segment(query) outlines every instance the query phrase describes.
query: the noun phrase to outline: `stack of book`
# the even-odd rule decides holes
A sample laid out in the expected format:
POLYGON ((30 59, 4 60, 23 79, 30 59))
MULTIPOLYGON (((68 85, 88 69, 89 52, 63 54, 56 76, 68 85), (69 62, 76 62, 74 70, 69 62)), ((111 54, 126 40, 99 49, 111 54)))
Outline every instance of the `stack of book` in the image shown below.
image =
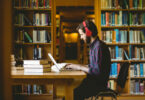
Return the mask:
POLYGON ((22 66, 16 66, 16 62, 15 57, 13 54, 9 57, 11 57, 11 72, 12 74, 15 73, 21 72, 20 73, 24 71, 22 70, 24 70, 22 66))
POLYGON ((37 74, 35 75, 40 74, 46 73, 51 71, 51 66, 48 62, 47 60, 23 60, 24 74, 37 74))
POLYGON ((14 55, 13 54, 9 57, 11 57, 11 66, 14 67, 15 67, 16 62, 15 59, 14 55))

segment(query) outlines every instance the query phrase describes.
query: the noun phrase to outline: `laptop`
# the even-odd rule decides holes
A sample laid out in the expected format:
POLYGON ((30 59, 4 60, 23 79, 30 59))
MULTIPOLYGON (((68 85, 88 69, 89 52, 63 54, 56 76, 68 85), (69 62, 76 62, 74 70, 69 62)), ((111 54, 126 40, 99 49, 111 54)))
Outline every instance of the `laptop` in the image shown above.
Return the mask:
POLYGON ((48 55, 51 60, 54 64, 51 68, 51 71, 54 72, 58 72, 66 70, 69 70, 64 68, 65 67, 67 63, 57 63, 53 57, 49 52, 48 55))

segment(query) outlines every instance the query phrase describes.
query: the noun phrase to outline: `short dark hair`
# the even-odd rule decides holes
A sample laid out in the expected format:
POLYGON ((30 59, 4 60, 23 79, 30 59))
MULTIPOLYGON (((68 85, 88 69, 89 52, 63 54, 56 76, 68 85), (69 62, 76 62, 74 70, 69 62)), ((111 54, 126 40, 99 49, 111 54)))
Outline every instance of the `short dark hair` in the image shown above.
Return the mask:
MULTIPOLYGON (((92 33, 92 37, 94 37, 98 35, 98 31, 96 25, 94 24, 95 23, 89 20, 85 20, 86 26, 92 33)), ((77 28, 77 30, 82 29, 84 33, 86 33, 85 28, 83 24, 83 22, 79 24, 77 28)))

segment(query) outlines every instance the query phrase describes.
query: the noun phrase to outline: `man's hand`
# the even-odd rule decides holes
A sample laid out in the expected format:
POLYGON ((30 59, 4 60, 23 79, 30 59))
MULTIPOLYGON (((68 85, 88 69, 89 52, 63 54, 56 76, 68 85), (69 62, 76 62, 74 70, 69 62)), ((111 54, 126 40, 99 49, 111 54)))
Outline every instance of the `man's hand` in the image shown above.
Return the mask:
POLYGON ((81 70, 81 69, 80 65, 74 64, 66 64, 66 67, 64 68, 68 69, 81 70))
POLYGON ((77 64, 66 64, 65 68, 68 69, 80 70, 85 72, 88 73, 89 72, 89 68, 85 66, 77 64))

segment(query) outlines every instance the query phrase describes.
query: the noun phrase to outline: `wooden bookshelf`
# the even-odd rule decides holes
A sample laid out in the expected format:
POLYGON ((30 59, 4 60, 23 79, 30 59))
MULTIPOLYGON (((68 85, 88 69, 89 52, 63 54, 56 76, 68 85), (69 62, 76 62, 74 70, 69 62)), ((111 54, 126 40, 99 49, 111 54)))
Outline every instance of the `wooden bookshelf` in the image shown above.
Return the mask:
POLYGON ((24 8, 18 7, 14 7, 15 10, 22 11, 20 10, 27 11, 51 11, 51 8, 24 8))
MULTIPOLYGON (((43 3, 42 4, 43 0, 39 1, 29 0, 13 0, 13 26, 14 42, 13 40, 14 45, 13 49, 15 56, 16 61, 19 65, 23 66, 23 60, 45 60, 48 61, 48 65, 51 65, 52 63, 48 57, 48 53, 51 53, 53 56, 53 50, 54 50, 53 46, 54 38, 54 0, 48 0, 43 3)), ((40 93, 35 94, 36 86, 34 87, 35 84, 34 84, 30 84, 32 83, 28 81, 27 83, 12 85, 15 87, 20 86, 23 88, 22 91, 19 93, 16 92, 15 89, 14 87, 13 92, 14 90, 13 95, 14 100, 22 99, 23 100, 45 100, 50 99, 48 100, 53 100, 54 92, 53 94, 53 84, 43 84, 45 83, 40 84, 36 84, 37 85, 38 85, 37 89, 40 89, 36 91, 38 92, 39 91, 40 93), (50 88, 52 92, 51 94, 47 93, 48 89, 49 88, 46 87, 50 85, 52 85, 52 87, 50 88), (32 90, 28 91, 30 92, 23 90, 24 88, 28 90, 28 88, 32 90), (29 85, 27 88, 23 85, 29 85), (41 88, 40 86, 41 84, 41 88)), ((20 90, 18 89, 20 88, 16 89, 16 90, 20 90)))
POLYGON ((143 25, 138 25, 134 26, 129 26, 130 29, 134 29, 134 28, 138 29, 142 29, 145 28, 145 26, 143 25))
POLYGON ((129 62, 145 62, 145 60, 129 60, 129 62))
POLYGON ((114 9, 116 8, 112 9, 111 8, 109 9, 101 9, 101 11, 112 11, 110 12, 119 11, 129 11, 127 12, 131 11, 136 12, 141 11, 145 11, 145 9, 114 9))
POLYGON ((126 26, 101 26, 102 29, 117 29, 115 28, 120 29, 128 29, 130 27, 126 26))
MULTIPOLYGON (((40 7, 37 5, 37 3, 32 1, 30 0, 26 0, 31 2, 28 2, 26 3, 23 1, 21 0, 14 0, 12 1, 16 3, 13 6, 14 18, 14 30, 16 42, 14 42, 15 44, 15 48, 19 49, 24 47, 25 46, 25 50, 27 50, 26 48, 30 48, 28 49, 29 51, 33 51, 33 48, 35 46, 39 46, 41 45, 40 49, 46 48, 44 49, 48 51, 46 52, 51 52, 53 56, 53 34, 54 32, 53 27, 54 23, 53 25, 54 19, 53 21, 54 11, 53 2, 49 2, 51 3, 48 8, 48 2, 45 6, 47 7, 40 7), (25 34, 26 31, 27 33, 31 39, 31 40, 33 42, 29 43, 30 42, 29 37, 28 39, 26 35, 22 35, 25 34), (27 5, 27 3, 30 3, 31 3, 33 2, 33 4, 36 4, 36 5, 30 5, 30 7, 29 8, 29 4, 27 5), (39 16, 43 16, 42 18, 41 20, 39 16), (39 33, 39 37, 37 38, 36 38, 38 35, 39 33), (24 2, 24 4, 20 5, 23 2, 24 2), (48 34, 49 36, 49 42, 48 39, 48 34), (36 19, 37 17, 37 21, 36 23, 36 19), (47 20, 47 22, 45 21, 43 20, 47 20), (36 39, 41 38, 38 40, 36 39), (38 6, 39 7, 35 7, 36 6, 38 6), (17 23, 15 23, 16 20, 17 23), (31 49, 30 46, 31 46, 32 46, 31 49), (39 42, 34 42, 37 41, 39 42), (16 5, 17 3, 17 7, 16 5), (51 4, 51 8, 50 6, 51 4), (35 31, 35 35, 34 33, 35 31), (43 35, 42 33, 43 31, 43 35), (47 41, 46 39, 47 37, 47 41), (27 42, 26 40, 27 38, 27 42), (29 47, 27 47, 28 45, 29 47), (47 49, 50 49, 48 50, 47 49)), ((30 58, 33 58, 33 52, 32 53, 30 58)), ((24 52, 23 50, 19 53, 23 53, 24 52)), ((48 57, 44 58, 41 59, 48 59, 48 57)), ((19 55, 15 56, 18 57, 19 55)), ((38 4, 40 3, 39 1, 38 4)), ((27 59, 26 57, 25 59, 27 59)))
MULTIPOLYGON (((145 77, 131 77, 131 66, 135 66, 136 63, 138 67, 140 64, 144 64, 145 62, 145 60, 141 60, 141 58, 134 60, 133 59, 134 56, 131 55, 132 58, 130 58, 130 50, 133 49, 132 54, 137 55, 137 51, 136 53, 135 49, 141 50, 144 46, 145 44, 141 39, 144 39, 139 35, 140 38, 139 42, 132 42, 130 36, 131 38, 131 31, 135 32, 135 31, 137 32, 132 34, 143 34, 140 32, 144 32, 141 30, 145 29, 145 26, 142 19, 140 21, 141 17, 137 19, 136 20, 136 25, 135 23, 135 19, 132 18, 132 16, 137 16, 138 13, 138 16, 143 16, 143 15, 145 12, 144 6, 145 2, 144 1, 138 5, 136 9, 132 8, 130 8, 131 4, 130 2, 127 2, 127 4, 128 5, 124 4, 121 6, 117 7, 112 7, 114 6, 109 3, 113 3, 111 1, 107 0, 95 0, 95 19, 99 34, 100 39, 104 39, 104 34, 107 36, 106 34, 110 34, 114 37, 112 37, 112 41, 111 43, 107 42, 107 40, 105 41, 108 46, 112 48, 118 46, 119 48, 123 48, 126 52, 129 58, 129 60, 111 60, 112 63, 119 63, 121 64, 127 62, 130 64, 129 72, 128 73, 129 75, 127 79, 126 85, 122 93, 124 97, 125 96, 141 96, 139 93, 139 95, 131 94, 131 88, 132 90, 131 84, 132 80, 141 80, 145 81, 145 77), (116 39, 114 32, 118 32, 114 30, 117 29, 120 31, 127 32, 127 41, 124 42, 126 43, 122 43, 117 41, 114 42, 113 38, 115 37, 116 39), (119 21, 122 21, 121 23, 122 24, 117 24, 121 22, 114 22, 118 20, 112 20, 114 18, 115 19, 115 16, 119 16, 120 14, 121 18, 119 21), (109 22, 107 26, 107 23, 107 15, 108 13, 109 22), (126 16, 128 20, 127 21, 126 19, 127 23, 123 18, 126 16), (105 25, 103 21, 102 23, 103 18, 105 19, 105 25), (142 8, 138 8, 141 6, 142 4, 142 8), (105 33, 102 32, 109 31, 105 33), (123 9, 120 7, 124 7, 123 9), (132 48, 130 48, 131 45, 132 48), (127 6, 123 6, 125 5, 127 6), (113 16, 113 18, 111 17, 113 16)), ((116 78, 110 78, 112 77, 108 78, 111 80, 114 80, 114 85, 116 85, 116 78)), ((142 96, 145 97, 145 92, 142 96)), ((124 1, 120 1, 123 3, 124 3, 124 1)), ((119 52, 118 50, 116 53, 119 52)), ((141 2, 141 0, 138 1, 141 2)), ((123 34, 125 33, 120 33, 123 34)), ((133 36, 136 37, 138 36, 133 36)), ((134 8, 134 5, 133 6, 134 8)), ((145 39, 145 36, 144 37, 145 39)), ((144 74, 145 76, 145 73, 144 74)))
POLYGON ((105 43, 109 46, 113 46, 115 45, 124 46, 128 46, 130 44, 128 43, 105 43))
POLYGON ((144 46, 145 44, 145 43, 107 43, 107 45, 111 46, 115 45, 124 46, 133 45, 137 45, 144 46))
POLYGON ((129 43, 129 45, 139 45, 142 46, 140 45, 144 46, 145 44, 145 43, 129 43))
POLYGON ((113 8, 115 9, 101 9, 101 11, 112 11, 110 12, 119 11, 129 11, 129 9, 117 9, 113 8))
POLYGON ((22 43, 16 42, 17 45, 46 45, 51 46, 51 43, 22 43))
POLYGON ((144 11, 145 11, 145 9, 129 9, 129 11, 137 12, 144 11))
POLYGON ((145 79, 145 77, 132 77, 129 79, 145 79))
POLYGON ((116 62, 120 63, 129 62, 128 60, 111 60, 111 62, 116 62))
POLYGON ((53 26, 25 26, 15 25, 15 27, 20 28, 42 28, 40 29, 45 28, 45 29, 48 28, 48 29, 52 27, 53 26))

